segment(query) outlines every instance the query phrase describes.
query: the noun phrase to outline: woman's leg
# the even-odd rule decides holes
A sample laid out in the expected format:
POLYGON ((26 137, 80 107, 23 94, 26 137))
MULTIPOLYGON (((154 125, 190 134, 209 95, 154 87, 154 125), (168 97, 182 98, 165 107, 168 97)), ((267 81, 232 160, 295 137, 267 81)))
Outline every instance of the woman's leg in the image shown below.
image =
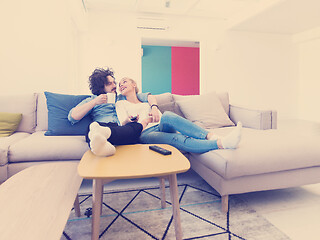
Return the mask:
POLYGON ((197 139, 178 133, 174 133, 162 132, 159 125, 154 126, 143 131, 140 137, 140 142, 148 144, 168 144, 173 146, 180 150, 183 150, 189 152, 198 153, 202 153, 221 148, 228 149, 236 149, 241 139, 241 134, 242 124, 238 123, 237 127, 230 133, 226 136, 218 139, 219 140, 213 140, 197 139))
POLYGON ((184 135, 194 138, 199 139, 206 139, 206 138, 208 134, 210 132, 206 130, 186 119, 172 112, 167 111, 162 115, 161 120, 159 125, 159 129, 161 132, 174 133, 177 131, 184 135))
POLYGON ((180 150, 196 153, 202 153, 217 149, 219 148, 216 140, 211 140, 197 139, 189 137, 179 133, 172 133, 164 132, 160 131, 159 126, 154 126, 142 132, 140 139, 141 142, 147 144, 168 144, 173 146, 180 150))

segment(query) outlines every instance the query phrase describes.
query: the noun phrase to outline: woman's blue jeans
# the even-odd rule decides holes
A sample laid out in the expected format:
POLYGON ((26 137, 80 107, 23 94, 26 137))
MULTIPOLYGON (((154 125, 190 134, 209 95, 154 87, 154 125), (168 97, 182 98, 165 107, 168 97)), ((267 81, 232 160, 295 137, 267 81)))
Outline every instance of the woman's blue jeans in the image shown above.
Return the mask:
POLYGON ((160 123, 143 131, 140 137, 140 142, 147 144, 168 144, 173 146, 180 150, 195 153, 203 153, 212 150, 218 149, 217 140, 206 140, 206 138, 208 131, 202 128, 188 120, 172 112, 164 112, 164 114, 162 115, 160 123))

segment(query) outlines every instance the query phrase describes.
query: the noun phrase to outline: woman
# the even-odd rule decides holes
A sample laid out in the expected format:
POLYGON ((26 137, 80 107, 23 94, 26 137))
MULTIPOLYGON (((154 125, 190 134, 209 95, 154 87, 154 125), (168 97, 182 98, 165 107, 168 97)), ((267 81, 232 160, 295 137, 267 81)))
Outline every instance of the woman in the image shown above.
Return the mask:
POLYGON ((138 91, 136 82, 129 78, 123 78, 119 84, 121 94, 125 96, 127 100, 121 100, 116 103, 116 111, 121 125, 131 121, 136 117, 135 121, 139 122, 143 125, 143 129, 140 138, 141 143, 158 144, 168 144, 173 146, 180 150, 196 153, 203 153, 211 150, 222 149, 236 149, 241 138, 242 123, 238 123, 237 127, 228 135, 226 137, 218 138, 208 131, 198 126, 186 119, 171 112, 165 112, 161 117, 160 122, 153 122, 149 115, 152 107, 158 107, 155 105, 149 106, 151 105, 140 102, 136 95, 138 91))

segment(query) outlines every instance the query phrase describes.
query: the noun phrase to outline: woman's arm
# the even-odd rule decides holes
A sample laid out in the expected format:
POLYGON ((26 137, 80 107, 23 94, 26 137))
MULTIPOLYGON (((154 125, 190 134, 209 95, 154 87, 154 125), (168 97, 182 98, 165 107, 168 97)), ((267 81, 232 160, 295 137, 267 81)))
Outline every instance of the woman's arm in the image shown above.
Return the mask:
POLYGON ((126 108, 125 103, 128 100, 119 100, 121 101, 117 101, 115 107, 116 105, 116 110, 118 118, 119 121, 122 126, 128 123, 129 122, 130 122, 129 116, 126 108))
MULTIPOLYGON (((131 117, 128 112, 129 112, 128 109, 128 101, 126 100, 121 100, 116 102, 116 110, 118 118, 119 121, 122 126, 130 122, 134 122, 129 118, 131 117)), ((147 126, 148 124, 152 122, 152 121, 151 117, 146 118, 139 121, 139 112, 137 116, 138 117, 135 121, 137 122, 138 121, 142 124, 143 128, 143 131, 147 126)))
POLYGON ((148 102, 151 107, 151 110, 150 115, 152 118, 153 122, 158 122, 160 119, 159 111, 156 98, 154 95, 149 94, 148 97, 148 102))

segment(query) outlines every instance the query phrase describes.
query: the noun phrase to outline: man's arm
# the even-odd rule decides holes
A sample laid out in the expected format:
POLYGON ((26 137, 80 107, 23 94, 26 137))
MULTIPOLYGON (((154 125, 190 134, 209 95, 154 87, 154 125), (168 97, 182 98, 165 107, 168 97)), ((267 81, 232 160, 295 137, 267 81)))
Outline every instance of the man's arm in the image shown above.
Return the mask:
POLYGON ((102 94, 97 97, 84 104, 80 104, 71 110, 71 114, 70 115, 73 119, 78 121, 80 120, 90 111, 97 105, 105 103, 107 103, 107 98, 106 94, 102 94))
POLYGON ((95 99, 92 99, 92 100, 84 104, 77 106, 74 108, 72 110, 70 115, 73 119, 78 121, 82 119, 96 104, 95 101, 96 103, 95 99))

